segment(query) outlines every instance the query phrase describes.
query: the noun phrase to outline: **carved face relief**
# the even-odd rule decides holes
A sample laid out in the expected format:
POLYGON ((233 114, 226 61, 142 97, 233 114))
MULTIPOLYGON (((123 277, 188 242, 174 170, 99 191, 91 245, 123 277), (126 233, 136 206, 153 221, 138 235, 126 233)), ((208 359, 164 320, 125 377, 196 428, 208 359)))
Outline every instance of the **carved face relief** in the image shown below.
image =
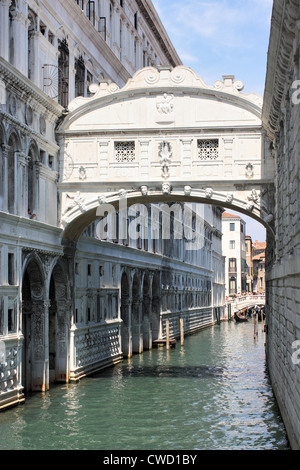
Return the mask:
POLYGON ((191 186, 188 186, 188 185, 184 187, 184 193, 187 197, 188 196, 191 194, 191 188, 192 190, 191 186))
POLYGON ((144 186, 141 186, 141 192, 143 196, 147 196, 148 194, 148 187, 146 185, 142 185, 144 186))
POLYGON ((213 190, 211 188, 207 188, 205 192, 205 196, 208 198, 211 198, 213 195, 213 190))
POLYGON ((162 185, 162 190, 163 194, 170 194, 171 190, 171 186, 170 183, 166 182, 163 182, 162 185))

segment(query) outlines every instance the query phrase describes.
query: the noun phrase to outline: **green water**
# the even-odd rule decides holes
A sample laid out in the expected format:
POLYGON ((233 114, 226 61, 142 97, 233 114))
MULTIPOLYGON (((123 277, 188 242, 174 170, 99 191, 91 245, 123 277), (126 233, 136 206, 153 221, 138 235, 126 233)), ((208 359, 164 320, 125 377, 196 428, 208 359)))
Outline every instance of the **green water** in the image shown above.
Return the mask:
POLYGON ((176 348, 169 351, 163 349, 148 351, 90 378, 84 379, 79 384, 53 386, 45 395, 36 394, 28 397, 25 405, 0 413, 0 449, 63 450, 67 449, 120 450, 202 450, 231 449, 235 450, 262 449, 284 450, 289 448, 284 427, 276 405, 266 371, 263 333, 259 331, 258 339, 254 341, 252 323, 240 324, 230 322, 204 330, 195 335, 185 338, 184 349, 177 343, 176 348))

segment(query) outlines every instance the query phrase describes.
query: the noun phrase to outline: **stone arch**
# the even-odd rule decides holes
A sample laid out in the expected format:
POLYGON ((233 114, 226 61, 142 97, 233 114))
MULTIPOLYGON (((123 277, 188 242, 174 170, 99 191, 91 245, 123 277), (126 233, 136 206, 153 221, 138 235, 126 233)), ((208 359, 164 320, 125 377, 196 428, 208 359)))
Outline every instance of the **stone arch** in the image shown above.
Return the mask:
POLYGON ((48 286, 49 306, 48 327, 49 349, 49 383, 56 382, 68 382, 68 364, 69 332, 71 309, 69 286, 67 273, 62 261, 58 260, 54 264, 53 268, 49 277, 48 286))
POLYGON ((23 337, 24 337, 22 359, 23 363, 22 372, 22 384, 26 392, 33 391, 45 391, 48 386, 48 380, 45 366, 47 361, 46 340, 46 320, 48 313, 48 305, 46 299, 46 291, 45 274, 42 262, 37 254, 29 254, 25 260, 23 267, 23 274, 21 291, 22 299, 22 309, 21 326, 23 337))

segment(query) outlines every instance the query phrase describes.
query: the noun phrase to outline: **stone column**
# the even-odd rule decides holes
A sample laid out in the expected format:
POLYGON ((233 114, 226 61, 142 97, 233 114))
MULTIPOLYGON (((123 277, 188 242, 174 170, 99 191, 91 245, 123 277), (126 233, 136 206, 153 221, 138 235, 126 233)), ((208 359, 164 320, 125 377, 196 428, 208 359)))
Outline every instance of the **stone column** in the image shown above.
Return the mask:
POLYGON ((68 327, 72 303, 69 301, 60 300, 56 302, 56 333, 55 331, 56 338, 56 342, 55 373, 55 380, 59 382, 68 382, 68 369, 69 359, 68 355, 69 347, 69 340, 68 327))
POLYGON ((1 0, 0 3, 0 56, 4 58, 7 61, 9 61, 9 9, 11 2, 11 0, 1 0))
POLYGON ((141 312, 143 304, 142 302, 142 298, 138 297, 133 300, 132 307, 132 349, 133 353, 142 353, 143 351, 143 335, 141 321, 141 312))
POLYGON ((122 352, 125 357, 131 357, 133 352, 132 343, 132 324, 131 320, 132 314, 132 298, 121 299, 121 315, 122 319, 121 332, 121 348, 122 352))
POLYGON ((14 11, 12 17, 12 34, 14 43, 13 46, 14 50, 13 57, 13 65, 22 73, 27 77, 27 72, 26 68, 27 62, 27 19, 23 13, 19 11, 14 11))
POLYGON ((143 299, 143 349, 152 349, 152 333, 150 319, 151 319, 152 303, 152 297, 150 293, 149 294, 149 295, 144 296, 143 299))
POLYGON ((31 391, 47 391, 49 388, 49 313, 50 301, 40 301, 34 300, 32 303, 31 326, 31 342, 32 346, 31 353, 32 351, 31 366, 31 391))
POLYGON ((28 164, 31 158, 22 153, 17 153, 17 185, 16 192, 17 214, 20 216, 26 217, 28 212, 28 207, 26 207, 28 204, 28 164))

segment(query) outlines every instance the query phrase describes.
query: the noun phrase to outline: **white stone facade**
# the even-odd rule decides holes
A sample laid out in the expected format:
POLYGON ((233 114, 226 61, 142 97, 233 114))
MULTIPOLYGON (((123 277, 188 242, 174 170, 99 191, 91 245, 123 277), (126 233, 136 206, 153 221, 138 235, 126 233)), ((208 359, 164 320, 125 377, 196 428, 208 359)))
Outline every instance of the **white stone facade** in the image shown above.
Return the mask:
MULTIPOLYGON (((0 173, 1 177, 0 196, 0 410, 22 402, 26 391, 46 391, 52 382, 76 381, 90 373, 117 362, 123 357, 152 347, 152 341, 165 335, 166 318, 170 323, 170 335, 179 336, 179 320, 183 317, 186 334, 222 319, 224 309, 224 280, 221 262, 221 208, 191 204, 190 209, 201 219, 201 251, 184 250, 185 240, 163 240, 146 237, 141 240, 99 240, 95 224, 85 223, 82 227, 83 235, 77 237, 77 246, 62 244, 64 229, 61 221, 68 206, 84 210, 84 201, 70 189, 67 205, 61 213, 61 190, 58 186, 69 170, 60 153, 61 137, 56 137, 56 127, 68 111, 69 103, 80 94, 87 100, 103 80, 123 86, 136 70, 144 66, 179 66, 180 61, 150 1, 139 0, 122 2, 103 0, 93 2, 72 0, 60 1, 0 0, 0 173)), ((81 163, 76 169, 77 181, 84 185, 94 172, 89 145, 85 145, 81 163)), ((130 167, 130 146, 121 144, 118 149, 118 161, 130 167)), ((99 147, 104 164, 106 144, 99 147)), ((147 147, 141 142, 141 157, 147 147)), ((112 169, 107 169, 108 176, 112 177, 112 169)))
POLYGON ((274 227, 277 238, 268 237, 266 258, 267 322, 267 351, 268 367, 273 387, 286 427, 292 449, 300 449, 300 384, 299 363, 300 317, 299 313, 300 295, 300 192, 299 166, 300 110, 299 92, 300 76, 299 57, 300 37, 299 32, 300 10, 300 1, 285 1, 275 0, 273 9, 263 113, 263 124, 272 142, 273 155, 276 166, 275 191, 271 195, 275 210, 274 227))
POLYGON ((222 230, 223 234, 222 243, 222 252, 225 257, 225 275, 226 297, 233 296, 240 296, 248 291, 246 283, 247 279, 246 250, 245 238, 246 224, 242 218, 236 215, 224 212, 222 218, 222 230))

